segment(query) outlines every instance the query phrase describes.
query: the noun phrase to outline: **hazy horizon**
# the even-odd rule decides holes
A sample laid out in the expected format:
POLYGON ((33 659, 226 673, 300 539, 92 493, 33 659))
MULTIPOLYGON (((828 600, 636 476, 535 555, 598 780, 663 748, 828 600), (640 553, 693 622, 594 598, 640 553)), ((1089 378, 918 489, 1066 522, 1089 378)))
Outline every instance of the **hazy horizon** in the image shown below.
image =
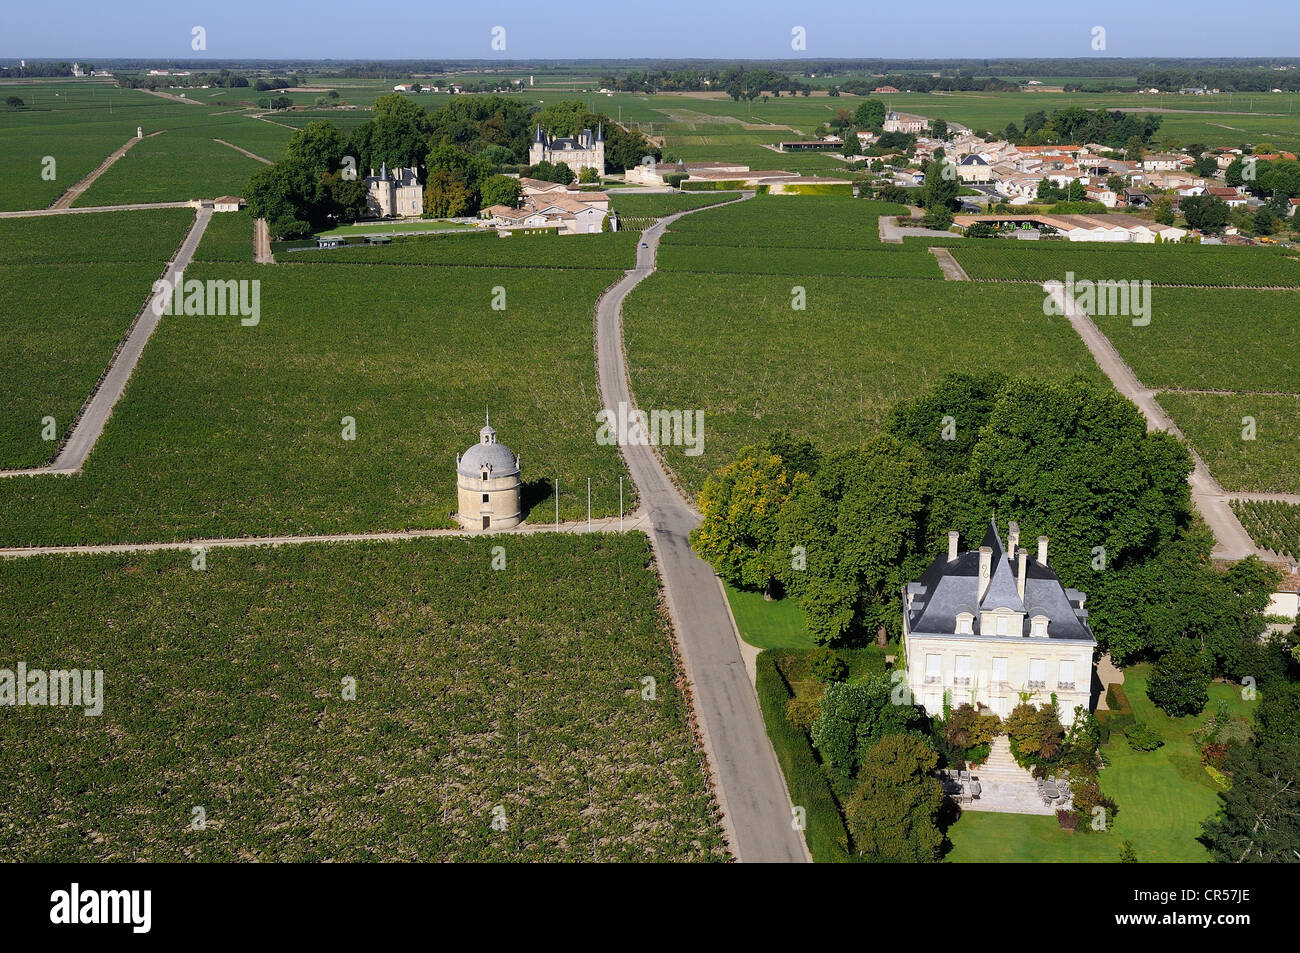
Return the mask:
POLYGON ((1224 7, 1210 0, 1189 0, 1177 6, 1098 0, 1088 8, 1052 9, 1032 0, 1006 0, 994 10, 975 11, 954 0, 878 10, 840 0, 800 8, 768 0, 755 0, 736 11, 671 0, 643 8, 626 5, 611 7, 587 0, 539 7, 514 0, 470 8, 416 8, 389 0, 374 0, 363 8, 336 0, 320 0, 305 17, 301 8, 270 6, 245 0, 181 9, 162 0, 141 0, 127 9, 84 2, 63 5, 56 20, 41 6, 12 7, 0 14, 0 57, 16 59, 185 59, 422 60, 617 59, 1024 58, 1107 57, 1193 58, 1290 57, 1297 53, 1279 48, 1300 33, 1300 4, 1262 3, 1252 8, 1252 21, 1264 27, 1258 35, 1242 28, 1224 30, 1206 26, 1224 18, 1224 7), (191 46, 194 27, 203 27, 207 49, 195 51, 191 46), (804 29, 805 49, 791 48, 794 27, 804 29), (492 47, 496 27, 504 27, 505 50, 492 47), (1105 50, 1094 49, 1094 29, 1105 29, 1105 50))

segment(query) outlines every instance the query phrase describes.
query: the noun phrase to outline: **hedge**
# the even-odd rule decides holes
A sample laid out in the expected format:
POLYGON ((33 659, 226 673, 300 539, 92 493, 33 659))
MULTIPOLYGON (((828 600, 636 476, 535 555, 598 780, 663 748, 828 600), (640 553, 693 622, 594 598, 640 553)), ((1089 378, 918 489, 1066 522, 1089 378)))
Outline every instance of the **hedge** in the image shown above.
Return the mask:
POLYGON ((1117 731, 1125 733, 1136 724, 1135 714, 1121 685, 1116 682, 1108 686, 1106 695, 1108 710, 1096 713, 1103 743, 1108 742, 1112 732, 1117 731))
POLYGON ((756 691, 767 731, 786 781, 793 803, 804 808, 806 813, 805 840, 815 862, 848 862, 854 859, 850 853, 848 833, 828 782, 817 762, 807 736, 786 718, 786 705, 792 696, 786 683, 778 669, 771 650, 758 654, 756 665, 756 691))

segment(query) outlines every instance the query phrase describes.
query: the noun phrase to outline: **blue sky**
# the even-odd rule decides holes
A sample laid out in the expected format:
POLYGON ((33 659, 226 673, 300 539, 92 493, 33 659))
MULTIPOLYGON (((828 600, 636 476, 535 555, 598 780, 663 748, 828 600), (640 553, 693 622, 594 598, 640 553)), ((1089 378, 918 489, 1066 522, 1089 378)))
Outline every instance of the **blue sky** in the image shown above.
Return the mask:
POLYGON ((1217 0, 1065 2, 1061 0, 986 0, 972 4, 949 0, 814 0, 810 3, 764 0, 724 5, 701 0, 666 0, 595 2, 421 2, 417 0, 320 0, 302 4, 280 0, 233 0, 192 4, 166 0, 129 0, 125 2, 22 3, 8 0, 0 14, 0 57, 136 57, 232 59, 246 57, 317 58, 501 58, 740 57, 748 58, 833 57, 1300 56, 1300 4, 1294 0, 1257 0, 1249 5, 1249 16, 1233 22, 1232 7, 1217 0), (1106 27, 1107 50, 1097 54, 1090 45, 1094 26, 1106 27), (206 29, 207 53, 191 51, 192 27, 206 29), (806 28, 807 52, 791 50, 791 29, 806 28), (505 27, 506 52, 491 49, 492 28, 505 27))

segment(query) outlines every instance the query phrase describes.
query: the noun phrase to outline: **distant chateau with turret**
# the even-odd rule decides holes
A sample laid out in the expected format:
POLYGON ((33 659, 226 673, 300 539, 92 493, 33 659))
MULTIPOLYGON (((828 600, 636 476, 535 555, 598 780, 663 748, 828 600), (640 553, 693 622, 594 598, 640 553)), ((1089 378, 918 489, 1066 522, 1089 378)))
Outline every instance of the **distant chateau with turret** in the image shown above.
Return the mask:
POLYGON ((381 167, 380 174, 375 176, 374 169, 364 180, 367 193, 367 215, 371 217, 417 217, 423 214, 423 188, 418 180, 417 168, 399 168, 390 173, 384 163, 381 167))
POLYGON ((584 168, 591 168, 600 176, 605 175, 605 142, 602 124, 598 124, 595 134, 589 129, 585 129, 575 138, 551 138, 538 124, 530 148, 529 161, 532 166, 544 161, 554 164, 564 163, 577 177, 584 168))

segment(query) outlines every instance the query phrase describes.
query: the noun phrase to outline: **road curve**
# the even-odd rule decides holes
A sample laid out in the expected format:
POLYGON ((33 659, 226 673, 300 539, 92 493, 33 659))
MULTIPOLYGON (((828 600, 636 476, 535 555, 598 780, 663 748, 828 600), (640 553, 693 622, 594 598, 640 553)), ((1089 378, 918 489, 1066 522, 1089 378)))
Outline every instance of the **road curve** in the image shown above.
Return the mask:
MULTIPOLYGON (((744 862, 807 862, 809 858, 800 833, 793 828, 790 797, 765 730, 753 688, 745 668, 725 600, 712 569, 692 553, 687 535, 700 519, 664 471, 652 447, 628 445, 620 448, 639 493, 640 509, 649 516, 651 538, 681 650, 717 791, 738 859, 744 862)), ((643 233, 634 268, 599 300, 596 315, 598 380, 604 406, 615 410, 622 400, 634 405, 623 356, 621 306, 628 293, 654 271, 656 247, 666 225, 689 211, 665 218, 643 233)))

